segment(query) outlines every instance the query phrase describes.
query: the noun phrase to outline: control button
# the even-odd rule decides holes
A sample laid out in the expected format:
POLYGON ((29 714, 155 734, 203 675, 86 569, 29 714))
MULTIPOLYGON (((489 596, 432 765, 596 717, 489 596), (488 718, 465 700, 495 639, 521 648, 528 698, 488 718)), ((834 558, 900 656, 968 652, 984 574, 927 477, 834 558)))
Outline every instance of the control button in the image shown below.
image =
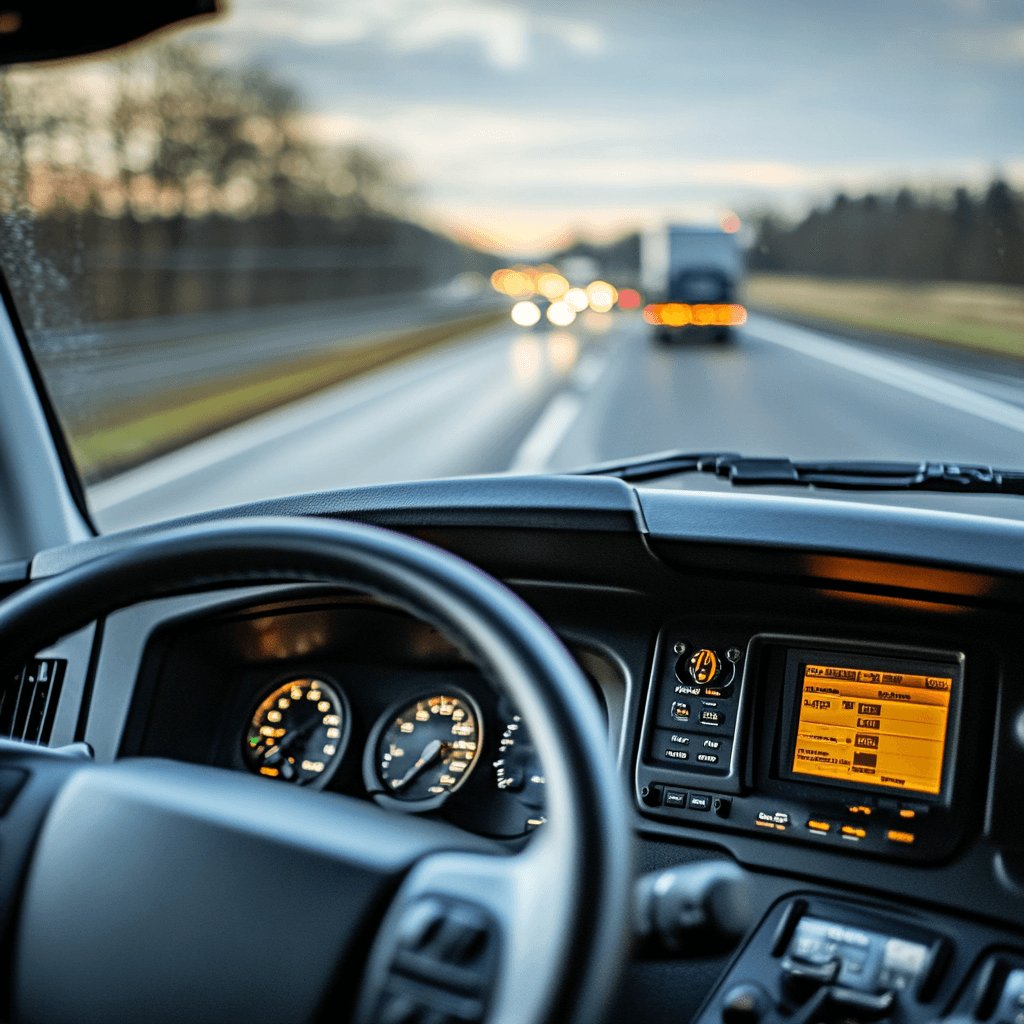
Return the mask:
POLYGON ((882 959, 877 981, 880 987, 898 992, 910 988, 924 968, 928 957, 928 948, 923 944, 890 937, 885 942, 882 959))
POLYGON ((704 685, 713 683, 721 674, 722 666, 718 655, 712 650, 704 648, 697 651, 690 657, 687 663, 687 669, 692 680, 697 684, 704 685))
POLYGON ((714 709, 702 709, 699 722, 703 725, 719 726, 724 724, 725 720, 725 713, 714 709))
POLYGON ((832 831, 832 826, 829 822, 814 819, 807 821, 807 827, 811 832, 822 835, 827 834, 832 831))
POLYGON ((718 755, 701 752, 697 754, 696 759, 698 762, 713 765, 718 763, 718 755))
POLYGON ((678 733, 672 733, 670 736, 669 741, 673 746, 682 747, 689 746, 691 737, 687 735, 678 733))
POLYGON ((912 844, 915 840, 915 836, 913 833, 890 829, 887 833, 887 838, 891 841, 906 844, 912 844))
POLYGON ((705 696, 712 697, 724 697, 724 691, 720 689, 705 687, 703 693, 704 692, 705 696))
POLYGON ((445 909, 438 901, 427 898, 417 902, 406 911, 400 921, 398 928, 398 940, 401 948, 420 949, 434 938, 445 917, 445 909))
POLYGON ((687 792, 673 788, 665 788, 664 803, 667 806, 680 807, 685 807, 687 802, 687 792))
POLYGON ((438 934, 431 945, 431 952, 434 957, 447 963, 464 964, 472 960, 482 948, 488 936, 487 920, 480 914, 465 906, 458 906, 448 912, 438 934))
POLYGON ((672 760, 685 761, 689 760, 689 751, 670 748, 665 750, 664 757, 672 760))
POLYGON ((843 838, 854 840, 865 838, 867 834, 864 828, 851 825, 843 825, 841 831, 843 838))
POLYGON ((702 742, 702 747, 709 750, 717 750, 722 746, 722 741, 718 739, 711 739, 705 738, 702 742))
POLYGON ((760 986, 748 983, 737 986, 728 991, 724 998, 721 1010, 722 1024, 757 1024, 771 1005, 770 999, 760 986))
POLYGON ((756 816, 755 820, 755 824, 766 829, 772 829, 780 831, 785 831, 790 823, 790 817, 788 813, 779 811, 775 812, 769 812, 759 811, 756 816))
POLYGON ((847 808, 851 814, 861 814, 869 817, 872 813, 872 807, 865 805, 852 805, 847 808))
POLYGON ((702 794, 690 793, 688 806, 690 810, 703 811, 708 811, 711 807, 711 796, 707 794, 702 794))
POLYGON ((908 820, 912 820, 926 816, 928 814, 929 808, 927 804, 913 803, 901 803, 899 809, 899 816, 904 819, 908 820))
POLYGON ((679 702, 673 702, 671 706, 670 714, 673 720, 684 722, 689 722, 691 715, 689 703, 679 702))

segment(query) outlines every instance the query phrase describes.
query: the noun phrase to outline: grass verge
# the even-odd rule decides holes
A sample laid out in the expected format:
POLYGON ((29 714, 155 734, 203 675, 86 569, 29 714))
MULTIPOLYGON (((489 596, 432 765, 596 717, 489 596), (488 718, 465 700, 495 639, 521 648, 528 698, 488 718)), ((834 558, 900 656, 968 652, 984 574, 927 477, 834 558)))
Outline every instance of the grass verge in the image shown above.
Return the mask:
POLYGON ((456 340, 506 319, 507 313, 493 312, 377 340, 368 339, 364 344, 292 359, 212 381, 201 381, 163 392, 144 402, 110 406, 84 424, 68 426, 69 439, 83 480, 94 483, 191 442, 374 369, 393 363, 441 344, 456 340))
POLYGON ((745 290, 747 304, 767 311, 780 310, 846 323, 869 329, 918 337, 1024 359, 1024 287, 986 284, 929 282, 919 284, 882 281, 841 280, 800 276, 759 274, 748 277, 745 290))

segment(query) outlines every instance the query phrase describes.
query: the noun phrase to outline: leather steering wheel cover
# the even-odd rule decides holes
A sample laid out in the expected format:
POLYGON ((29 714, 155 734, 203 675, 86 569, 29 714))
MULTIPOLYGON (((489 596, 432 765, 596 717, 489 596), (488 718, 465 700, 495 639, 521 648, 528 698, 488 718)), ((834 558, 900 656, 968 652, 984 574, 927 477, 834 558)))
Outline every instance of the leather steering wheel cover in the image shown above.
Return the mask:
POLYGON ((379 596, 437 627, 461 644, 488 677, 506 687, 526 718, 548 778, 549 821, 545 832, 564 849, 573 890, 563 895, 572 905, 560 971, 553 972, 548 1020, 589 1022, 598 1019, 622 961, 626 943, 631 880, 631 829, 623 787, 617 775, 600 715, 578 666, 544 622, 503 585, 470 564, 428 544, 390 531, 355 523, 309 519, 262 518, 174 528, 142 538, 65 573, 27 586, 0 604, 0 649, 14 666, 54 640, 120 608, 154 598, 220 586, 275 582, 318 582, 346 586, 379 596))

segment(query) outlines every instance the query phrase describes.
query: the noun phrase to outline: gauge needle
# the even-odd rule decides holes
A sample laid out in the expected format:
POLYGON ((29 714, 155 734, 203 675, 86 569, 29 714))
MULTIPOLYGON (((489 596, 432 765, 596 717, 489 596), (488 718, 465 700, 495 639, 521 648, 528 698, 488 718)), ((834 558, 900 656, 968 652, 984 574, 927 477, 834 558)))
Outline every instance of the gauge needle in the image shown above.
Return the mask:
POLYGON ((401 789, 416 778, 422 771, 436 760, 441 753, 444 746, 440 739, 434 739, 425 746, 419 758, 416 762, 397 783, 393 783, 393 790, 401 789))
POLYGON ((321 723, 320 717, 314 717, 303 727, 293 731, 277 746, 268 750, 264 757, 264 764, 272 764, 285 755, 288 750, 299 740, 304 739, 316 729, 321 723))

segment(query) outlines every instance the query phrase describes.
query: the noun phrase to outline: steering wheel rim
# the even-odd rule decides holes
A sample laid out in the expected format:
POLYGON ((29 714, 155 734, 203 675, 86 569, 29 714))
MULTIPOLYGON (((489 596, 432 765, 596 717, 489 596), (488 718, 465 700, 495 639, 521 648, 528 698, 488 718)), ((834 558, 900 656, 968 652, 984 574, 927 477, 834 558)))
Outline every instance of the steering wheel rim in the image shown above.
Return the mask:
MULTIPOLYGON (((487 1017, 490 1022, 591 1021, 598 1019, 615 978, 627 937, 631 834, 625 798, 596 705, 578 667, 545 623, 501 583, 455 556, 405 535, 356 523, 307 519, 259 518, 174 528, 141 538, 59 576, 33 583, 0 604, 0 646, 16 665, 53 640, 118 609, 144 600, 208 588, 274 582, 311 582, 347 586, 379 597, 434 625, 462 646, 489 679, 506 688, 528 722, 547 777, 548 822, 521 853, 510 859, 448 849, 423 858, 408 873, 384 923, 383 936, 402 902, 443 887, 447 872, 458 872, 499 917, 506 912, 502 967, 487 1017)), ((41 883, 37 863, 30 874, 14 972, 16 1007, 26 1010, 25 960, 33 946, 31 902, 41 883)), ((380 950, 370 953, 368 973, 380 972, 380 950)), ((53 825, 54 812, 41 840, 45 856, 53 825)))

